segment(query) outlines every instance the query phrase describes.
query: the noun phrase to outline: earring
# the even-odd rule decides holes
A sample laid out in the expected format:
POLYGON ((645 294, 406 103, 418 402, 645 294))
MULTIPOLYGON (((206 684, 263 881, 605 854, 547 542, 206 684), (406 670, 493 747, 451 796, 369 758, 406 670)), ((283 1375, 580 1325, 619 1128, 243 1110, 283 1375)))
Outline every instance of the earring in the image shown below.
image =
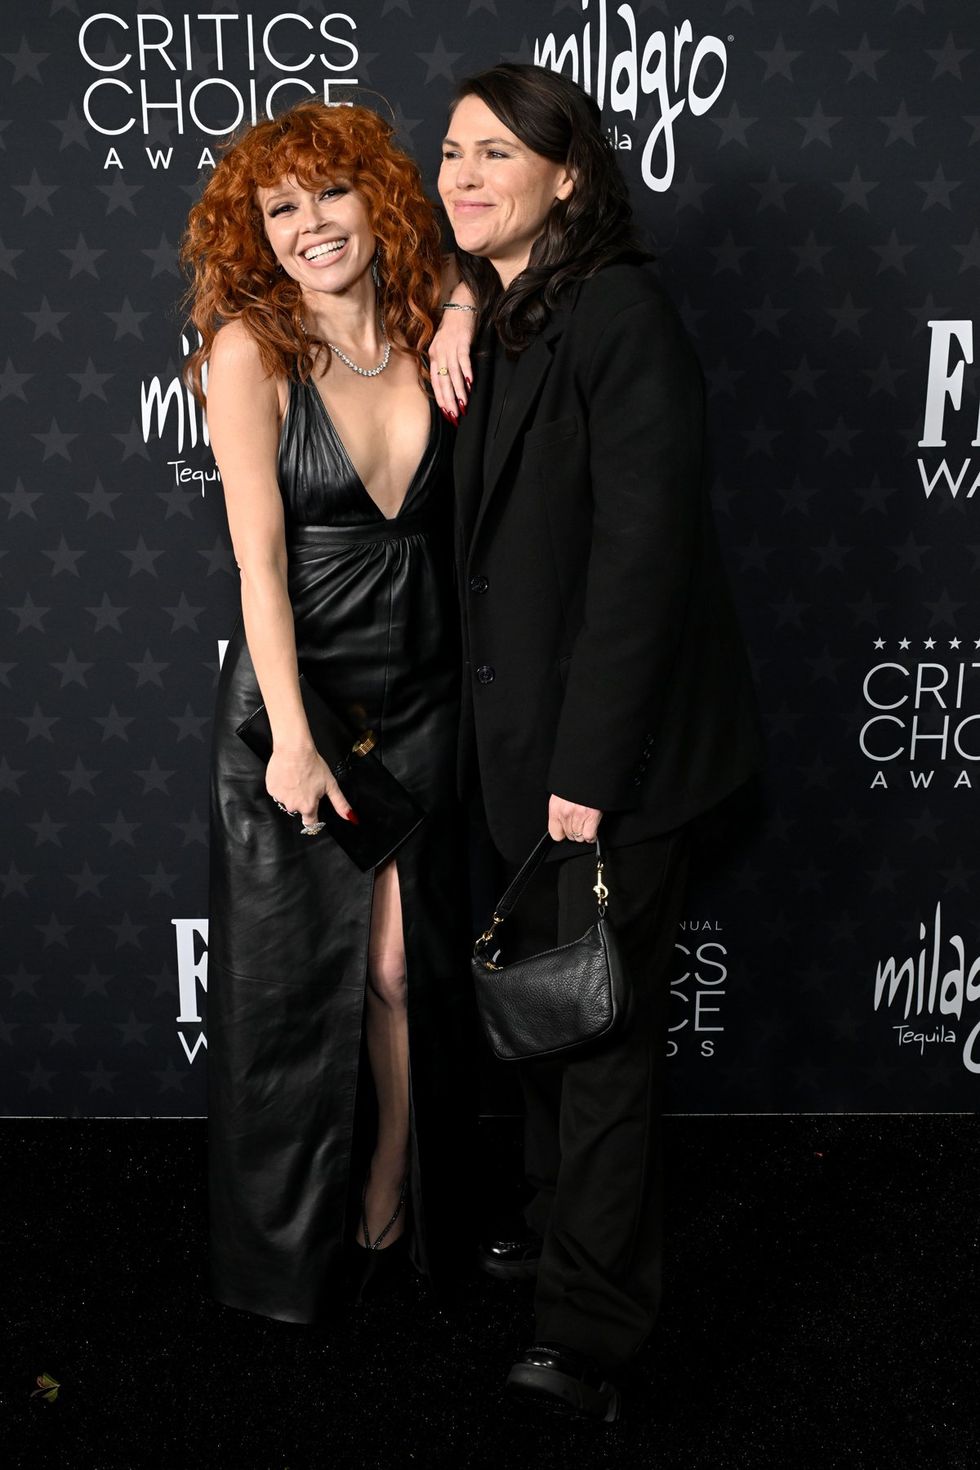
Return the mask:
POLYGON ((371 267, 371 272, 372 280, 376 288, 380 288, 381 284, 381 280, 378 263, 379 257, 379 249, 377 246, 372 260, 371 267))

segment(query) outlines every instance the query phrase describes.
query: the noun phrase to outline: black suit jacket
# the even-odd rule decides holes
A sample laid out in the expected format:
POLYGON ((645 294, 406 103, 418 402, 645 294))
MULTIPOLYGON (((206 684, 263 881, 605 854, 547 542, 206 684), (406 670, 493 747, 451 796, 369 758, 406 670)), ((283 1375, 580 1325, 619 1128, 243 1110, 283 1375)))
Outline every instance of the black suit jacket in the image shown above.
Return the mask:
POLYGON ((631 842, 672 829, 710 807, 744 781, 759 764, 759 738, 747 664, 716 542, 706 488, 702 377, 687 336, 648 263, 614 263, 575 287, 519 360, 484 478, 484 445, 490 396, 477 371, 471 407, 459 427, 455 460, 458 502, 457 551, 466 658, 460 781, 465 787, 477 766, 491 836, 504 856, 519 862, 546 827, 550 793, 605 811, 603 831, 611 842, 631 842))

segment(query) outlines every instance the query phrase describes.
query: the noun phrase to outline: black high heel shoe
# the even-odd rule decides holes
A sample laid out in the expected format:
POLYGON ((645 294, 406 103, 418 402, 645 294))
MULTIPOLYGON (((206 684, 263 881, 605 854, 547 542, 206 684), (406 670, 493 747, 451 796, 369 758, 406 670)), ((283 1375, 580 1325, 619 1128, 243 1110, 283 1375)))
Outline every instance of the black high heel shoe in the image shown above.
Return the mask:
POLYGON ((359 1302, 385 1293, 393 1288, 405 1274, 409 1262, 406 1231, 392 1244, 382 1248, 382 1243, 400 1218, 406 1202, 408 1180, 406 1176, 402 1183, 397 1207, 386 1225, 372 1242, 366 1219, 366 1183, 362 1192, 361 1211, 361 1228, 366 1244, 362 1245, 355 1237, 358 1258, 361 1262, 360 1281, 356 1297, 359 1302))

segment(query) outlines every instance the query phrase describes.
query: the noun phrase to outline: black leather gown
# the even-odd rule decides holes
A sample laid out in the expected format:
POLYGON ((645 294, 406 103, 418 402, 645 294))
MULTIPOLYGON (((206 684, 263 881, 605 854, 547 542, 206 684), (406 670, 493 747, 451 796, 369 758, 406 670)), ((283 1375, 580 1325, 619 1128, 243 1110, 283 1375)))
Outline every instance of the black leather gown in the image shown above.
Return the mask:
MULTIPOLYGON (((212 1291, 225 1304, 297 1323, 315 1319, 344 1291, 342 1245, 350 1240, 373 1136, 373 1090, 364 1047, 363 1022, 373 875, 361 873, 328 837, 302 838, 299 821, 278 811, 264 788, 264 767, 234 731, 262 700, 240 624, 228 646, 219 683, 212 760, 208 1047, 212 1291)), ((459 1166, 466 972, 464 908, 454 780, 458 709, 458 612, 451 576, 451 451, 434 405, 428 444, 397 517, 386 520, 363 486, 313 384, 292 383, 280 440, 278 471, 286 514, 290 593, 300 665, 354 727, 374 729, 381 758, 423 805, 428 817, 397 853, 407 960, 413 1152, 410 1223, 416 1265, 431 1273, 446 1263, 456 1226, 454 1196, 442 1198, 459 1166)))

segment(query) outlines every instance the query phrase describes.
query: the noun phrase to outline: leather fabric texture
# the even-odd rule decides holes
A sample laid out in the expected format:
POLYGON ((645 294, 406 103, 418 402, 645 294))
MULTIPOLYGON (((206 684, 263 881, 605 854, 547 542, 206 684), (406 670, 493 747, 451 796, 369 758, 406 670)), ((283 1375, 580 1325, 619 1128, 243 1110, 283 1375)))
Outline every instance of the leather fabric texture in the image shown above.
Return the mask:
MULTIPOLYGON (((373 1089, 364 1054, 363 1024, 374 873, 360 871, 327 835, 301 837, 299 820, 279 812, 265 791, 263 766, 234 732, 262 700, 241 625, 231 638, 220 675, 213 736, 208 1031, 212 1288, 223 1303, 293 1322, 311 1321, 328 1309, 342 1291, 343 1253, 373 1137, 373 1089)), ((286 513, 290 593, 300 665, 347 724, 376 731, 377 756, 427 813, 397 854, 407 961, 413 1154, 409 1201, 416 1266, 435 1271, 447 1260, 452 1234, 440 1193, 460 1146, 455 1129, 466 1114, 467 1089, 460 1035, 468 936, 460 928, 462 867, 452 775, 458 717, 457 609, 451 574, 451 487, 446 429, 434 411, 429 441, 398 517, 387 521, 361 484, 314 385, 293 384, 280 442, 279 477, 286 513)))

